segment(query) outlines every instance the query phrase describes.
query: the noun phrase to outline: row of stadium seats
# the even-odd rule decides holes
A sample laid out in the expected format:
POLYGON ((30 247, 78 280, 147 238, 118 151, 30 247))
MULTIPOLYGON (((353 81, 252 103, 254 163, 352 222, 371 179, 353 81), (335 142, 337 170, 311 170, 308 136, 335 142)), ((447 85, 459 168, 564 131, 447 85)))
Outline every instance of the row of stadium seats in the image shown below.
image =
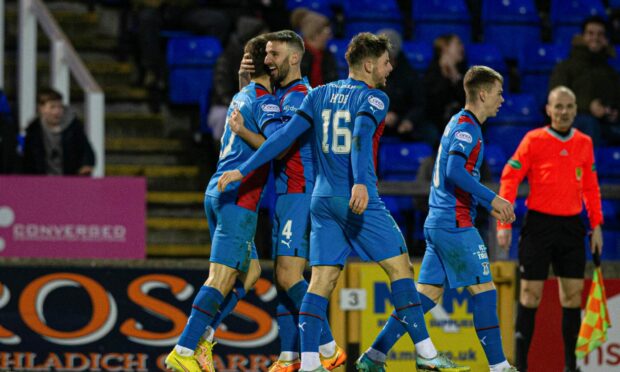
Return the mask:
MULTIPOLYGON (((181 104, 208 102, 208 95, 211 90, 213 67, 223 48, 217 39, 210 37, 198 37, 182 36, 169 38, 167 52, 167 62, 169 69, 170 99, 172 103, 181 104)), ((519 53, 518 63, 521 91, 530 94, 534 97, 514 95, 512 98, 519 109, 529 117, 512 116, 509 121, 537 123, 540 119, 539 110, 545 103, 549 76, 554 66, 568 56, 569 46, 550 44, 535 44, 519 53)), ((470 65, 483 64, 491 67, 507 76, 507 65, 497 46, 487 43, 466 45, 467 59, 470 65)), ((432 44, 423 42, 403 42, 403 50, 413 68, 422 73, 427 69, 432 57, 432 44)), ((348 70, 344 55, 349 40, 333 39, 328 44, 329 50, 336 55, 340 76, 344 79, 348 70)), ((609 61, 620 70, 620 58, 609 61)), ((505 116, 506 107, 512 105, 508 99, 501 116, 505 116)))
MULTIPOLYGON (((415 180, 419 165, 428 157, 434 155, 434 151, 428 144, 420 142, 402 142, 390 139, 381 143, 379 150, 379 178, 383 180, 398 181, 410 181, 415 180)), ((489 125, 485 138, 485 146, 484 157, 491 171, 494 181, 498 181, 504 166, 527 131, 533 128, 518 126, 489 125), (500 130, 492 130, 497 127, 500 130), (510 132, 516 129, 519 131, 510 132)), ((603 147, 595 149, 595 155, 598 175, 601 183, 620 183, 620 147, 603 147)))
MULTIPOLYGON (((517 51, 523 49, 533 41, 541 40, 541 20, 534 0, 516 0, 504 1, 482 0, 481 19, 485 41, 498 45, 506 57, 517 58, 517 51)), ((374 0, 288 0, 287 5, 290 10, 300 7, 306 7, 332 17, 331 6, 338 6, 342 8, 346 22, 346 37, 349 38, 362 30, 374 32, 382 28, 388 27, 402 31, 404 17, 395 0, 385 0, 378 2, 374 0)), ((414 27, 413 34, 416 39, 430 41, 445 33, 456 33, 466 42, 472 41, 472 17, 465 0, 413 0, 411 18, 414 27)), ((551 0, 550 9, 550 21, 552 29, 553 41, 557 43, 569 43, 573 35, 580 31, 581 22, 588 16, 595 15, 606 17, 605 8, 601 0, 551 0)), ((612 0, 610 7, 617 7, 612 0)))

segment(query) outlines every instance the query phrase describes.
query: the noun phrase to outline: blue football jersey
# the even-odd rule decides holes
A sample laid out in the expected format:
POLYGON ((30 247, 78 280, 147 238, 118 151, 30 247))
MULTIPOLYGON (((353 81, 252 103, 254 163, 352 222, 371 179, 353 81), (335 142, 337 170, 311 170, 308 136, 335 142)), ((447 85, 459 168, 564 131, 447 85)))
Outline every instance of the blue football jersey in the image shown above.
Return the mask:
POLYGON ((351 152, 354 123, 357 116, 362 115, 370 117, 376 126, 373 136, 372 159, 367 168, 366 184, 370 198, 378 198, 377 179, 375 166, 379 139, 383 131, 385 118, 389 105, 389 99, 385 93, 377 89, 372 88, 362 81, 349 78, 327 84, 314 89, 306 97, 298 113, 311 123, 313 132, 315 163, 317 173, 313 196, 335 196, 350 197, 354 182, 352 169, 351 152))
POLYGON ((425 222, 425 227, 436 228, 470 227, 474 225, 476 213, 477 200, 473 195, 464 191, 448 180, 446 176, 446 170, 449 156, 463 156, 466 160, 465 168, 478 182, 480 179, 480 169, 483 159, 483 144, 481 126, 476 117, 469 110, 462 110, 453 116, 447 125, 443 133, 435 162, 429 197, 429 212, 425 222))
MULTIPOLYGON (((298 193, 312 193, 315 178, 312 154, 312 133, 309 131, 301 135, 284 157, 283 159, 278 160, 274 160, 275 189, 277 194, 298 193)), ((304 78, 292 82, 284 87, 278 88, 275 92, 282 110, 282 120, 287 123, 300 107, 305 97, 311 88, 306 79, 304 78)))
POLYGON ((217 181, 223 172, 236 169, 256 151, 233 132, 228 123, 231 114, 237 107, 244 119, 244 124, 247 129, 255 133, 262 134, 267 125, 281 122, 281 111, 277 98, 273 95, 263 86, 257 83, 252 82, 234 96, 228 109, 225 127, 221 140, 221 148, 217 168, 206 189, 206 194, 210 196, 231 198, 238 205, 251 210, 257 210, 261 195, 269 173, 269 164, 266 164, 247 175, 242 181, 233 183, 221 194, 217 189, 217 181))

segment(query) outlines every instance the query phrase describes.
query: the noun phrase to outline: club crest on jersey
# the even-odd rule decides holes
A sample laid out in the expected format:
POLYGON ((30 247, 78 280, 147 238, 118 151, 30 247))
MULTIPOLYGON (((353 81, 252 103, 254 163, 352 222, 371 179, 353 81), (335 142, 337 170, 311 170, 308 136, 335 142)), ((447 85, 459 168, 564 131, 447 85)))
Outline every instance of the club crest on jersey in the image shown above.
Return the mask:
POLYGON ((467 143, 472 143, 473 141, 471 134, 461 131, 457 131, 455 134, 455 138, 459 140, 463 141, 467 143))
POLYGON ((272 104, 263 104, 261 107, 261 109, 265 112, 272 112, 270 113, 280 112, 280 109, 278 105, 272 104))
POLYGON ((382 110, 386 107, 385 106, 382 100, 374 96, 369 96, 368 101, 370 104, 372 106, 380 110, 382 110))

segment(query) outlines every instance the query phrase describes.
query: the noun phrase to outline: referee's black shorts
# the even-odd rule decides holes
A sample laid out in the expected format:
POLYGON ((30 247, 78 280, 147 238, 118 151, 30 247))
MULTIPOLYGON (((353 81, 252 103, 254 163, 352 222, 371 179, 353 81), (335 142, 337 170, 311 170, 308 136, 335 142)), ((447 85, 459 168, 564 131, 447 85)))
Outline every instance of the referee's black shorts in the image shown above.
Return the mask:
POLYGON ((530 210, 527 212, 519 241, 519 267, 522 280, 545 280, 548 276, 549 266, 552 265, 554 274, 559 277, 570 278, 583 278, 585 270, 585 241, 586 229, 579 216, 554 216, 530 210))

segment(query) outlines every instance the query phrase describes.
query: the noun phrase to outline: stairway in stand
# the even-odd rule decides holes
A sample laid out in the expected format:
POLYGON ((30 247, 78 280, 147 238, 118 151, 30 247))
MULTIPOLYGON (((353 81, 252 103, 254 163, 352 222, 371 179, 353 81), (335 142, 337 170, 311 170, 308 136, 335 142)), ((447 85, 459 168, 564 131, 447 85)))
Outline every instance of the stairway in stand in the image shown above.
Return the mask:
MULTIPOLYGON (((147 257, 208 257, 210 250, 209 228, 203 213, 203 196, 207 178, 204 172, 207 154, 192 139, 190 120, 186 110, 170 110, 164 107, 161 113, 151 113, 148 108, 148 93, 146 89, 130 84, 135 79, 136 69, 132 62, 119 62, 116 57, 118 39, 108 31, 121 15, 118 9, 97 7, 93 10, 78 1, 46 2, 55 17, 94 77, 104 90, 106 99, 106 176, 144 176, 147 180, 147 257)), ((8 1, 6 5, 7 47, 5 69, 5 91, 11 102, 15 103, 16 89, 16 34, 18 19, 15 2, 8 1)), ((38 86, 45 86, 49 80, 49 43, 39 30, 38 47, 38 86)), ((72 81, 71 96, 72 105, 81 116, 83 103, 81 92, 78 85, 72 81)))

